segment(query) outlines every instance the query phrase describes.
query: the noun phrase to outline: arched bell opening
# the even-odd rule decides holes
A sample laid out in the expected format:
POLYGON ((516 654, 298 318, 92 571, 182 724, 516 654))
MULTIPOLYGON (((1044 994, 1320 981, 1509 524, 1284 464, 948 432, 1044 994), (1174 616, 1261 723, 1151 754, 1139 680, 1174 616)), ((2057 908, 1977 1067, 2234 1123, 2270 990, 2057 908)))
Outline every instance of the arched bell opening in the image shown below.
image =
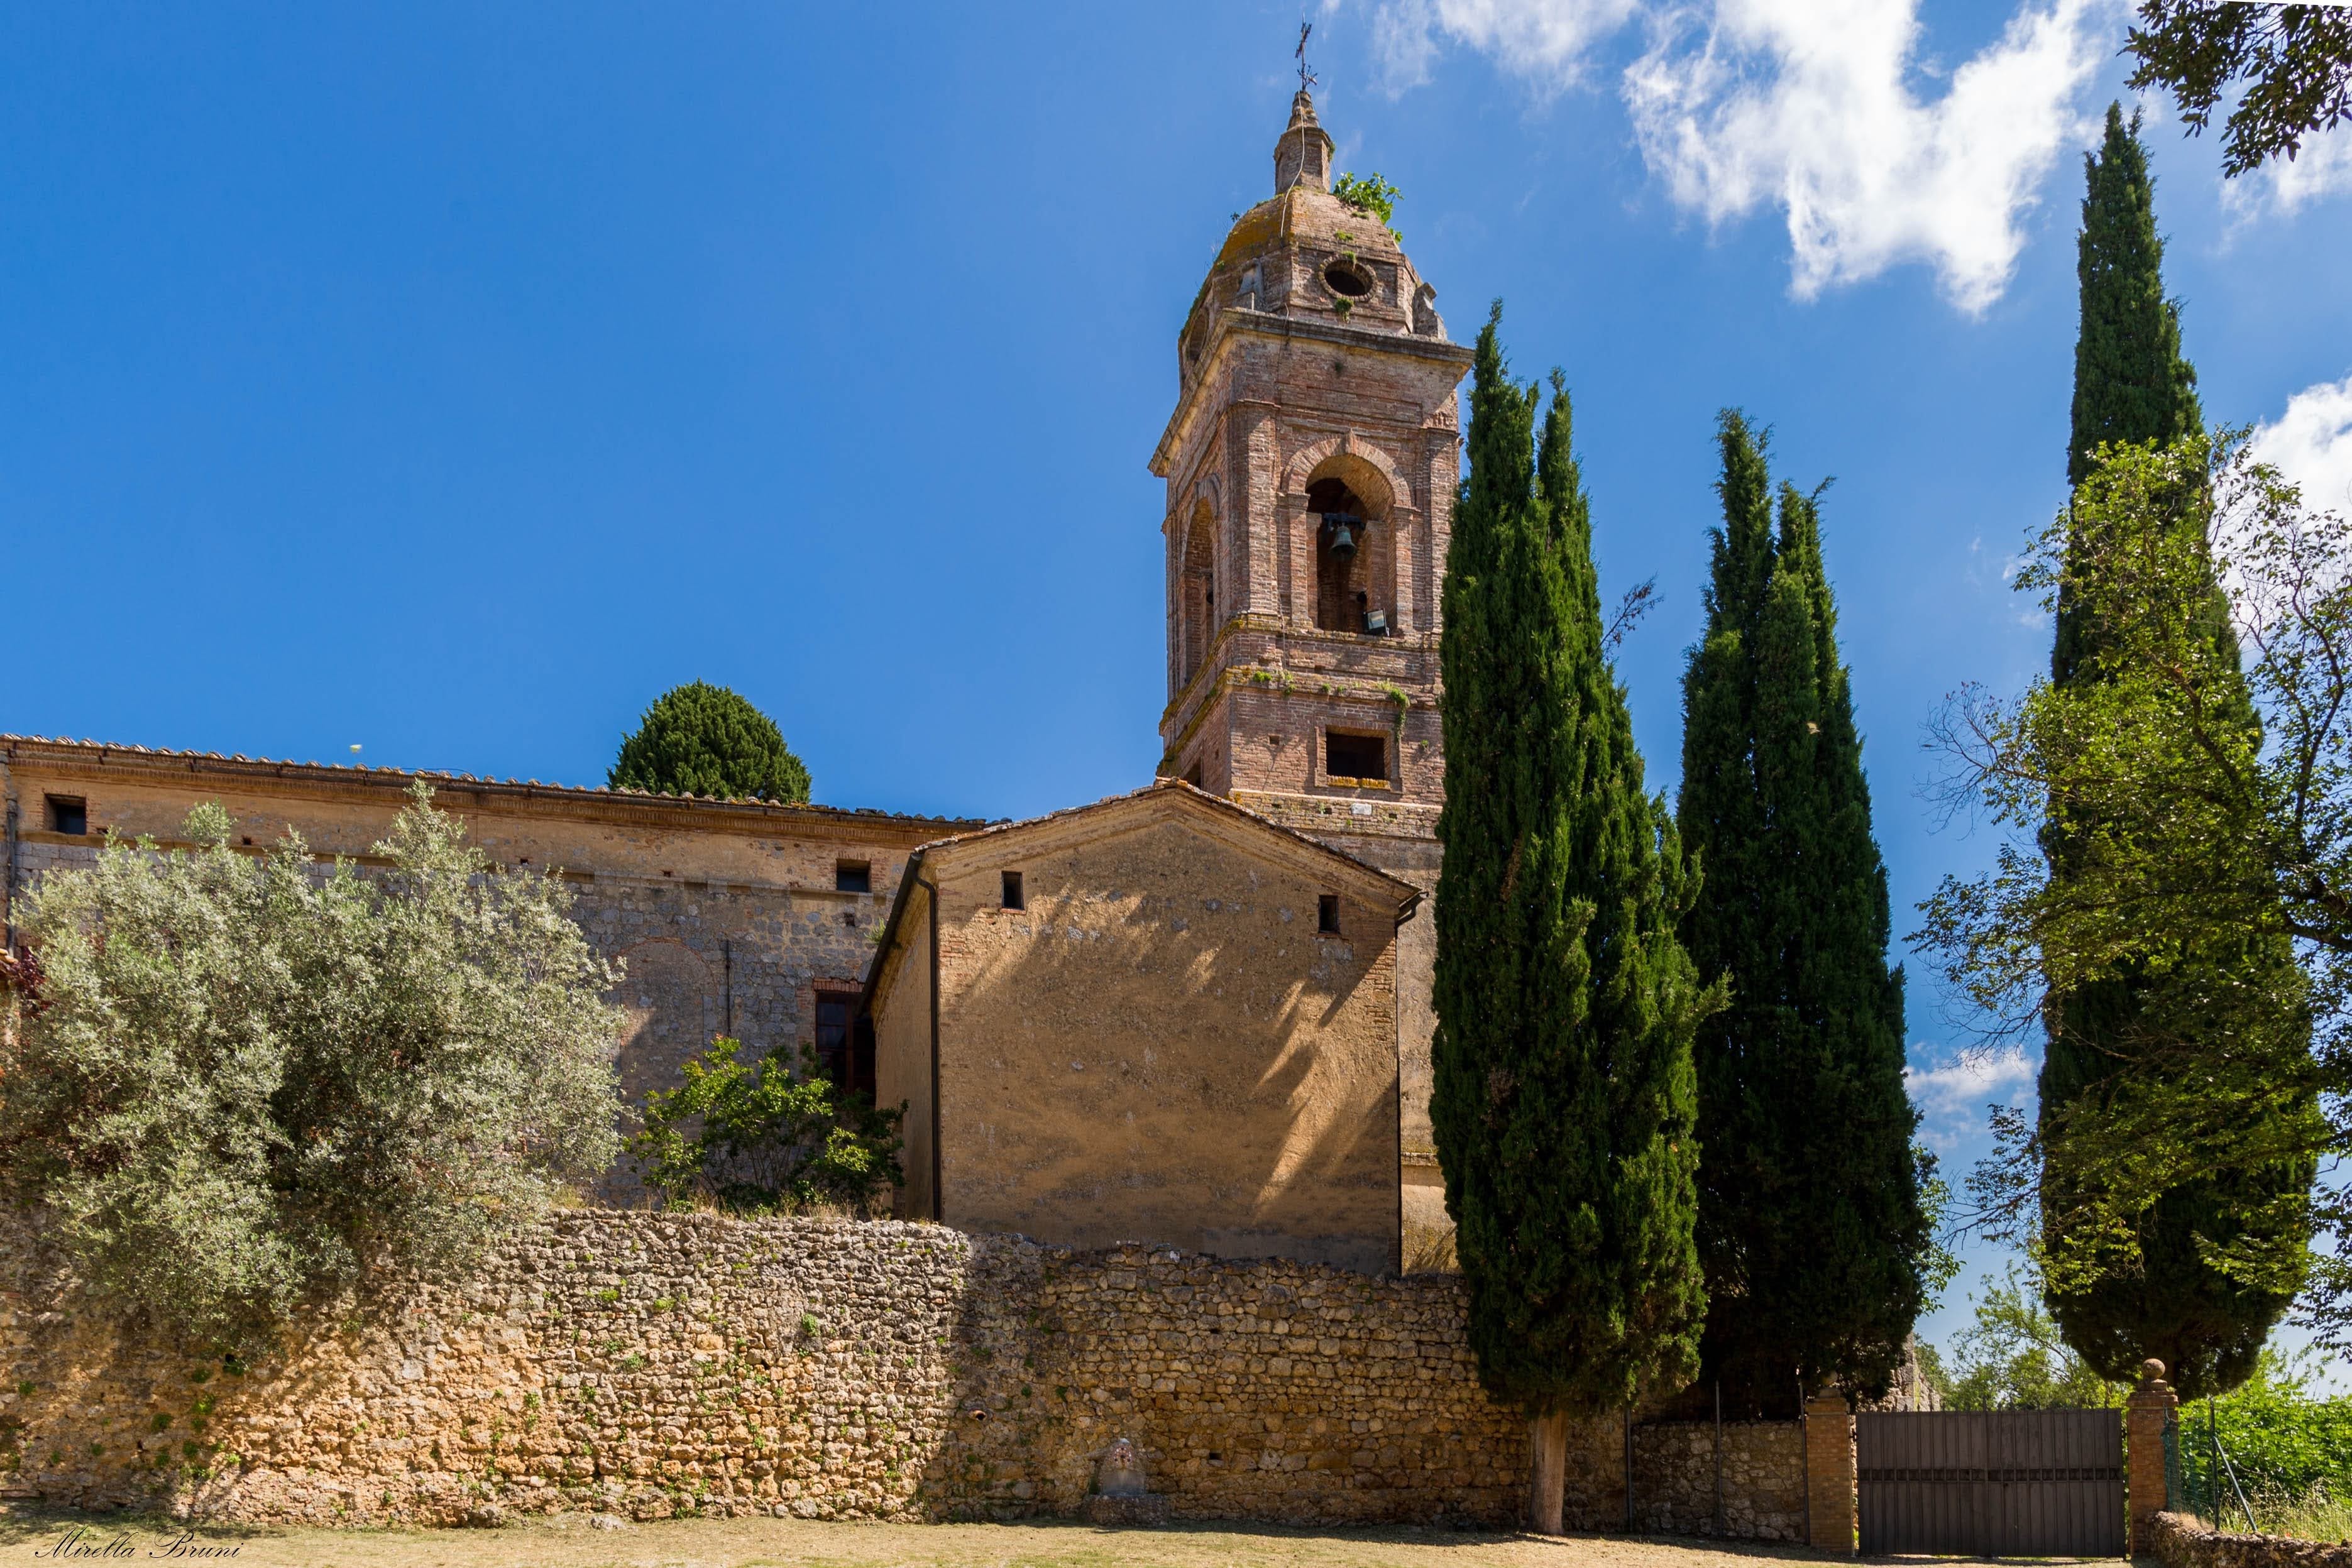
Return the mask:
POLYGON ((1387 508, 1385 496, 1370 499, 1349 478, 1333 473, 1311 481, 1307 489, 1308 520, 1314 527, 1316 573, 1316 625, 1320 629, 1358 633, 1387 632, 1390 621, 1388 596, 1383 590, 1381 565, 1388 554, 1382 524, 1387 508))

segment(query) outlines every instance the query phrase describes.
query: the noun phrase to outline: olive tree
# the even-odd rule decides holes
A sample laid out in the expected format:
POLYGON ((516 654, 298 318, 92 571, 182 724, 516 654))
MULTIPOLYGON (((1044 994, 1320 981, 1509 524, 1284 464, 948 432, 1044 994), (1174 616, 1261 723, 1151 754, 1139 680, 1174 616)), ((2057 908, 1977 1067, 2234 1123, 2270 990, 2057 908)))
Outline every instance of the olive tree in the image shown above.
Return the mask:
POLYGON ((93 868, 51 871, 31 900, 28 950, 12 965, 0 1044, 0 1194, 38 1215, 96 1302, 192 1333, 234 1341, 393 1272, 455 1264, 609 1165, 616 1151, 612 1059, 622 1015, 601 998, 614 977, 568 915, 568 892, 555 876, 491 866, 421 783, 376 852, 383 866, 321 865, 293 833, 259 856, 231 848, 231 818, 215 803, 190 814, 184 850, 109 837, 93 868))

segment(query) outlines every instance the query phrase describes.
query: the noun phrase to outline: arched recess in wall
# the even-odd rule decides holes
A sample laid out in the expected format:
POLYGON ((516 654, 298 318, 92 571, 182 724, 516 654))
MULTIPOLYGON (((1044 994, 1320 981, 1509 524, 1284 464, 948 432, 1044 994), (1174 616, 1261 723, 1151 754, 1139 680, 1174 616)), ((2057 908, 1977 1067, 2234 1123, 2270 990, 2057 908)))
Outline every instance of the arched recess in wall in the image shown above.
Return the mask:
POLYGON ((619 1092, 625 1106, 635 1109, 648 1090, 674 1088, 680 1080, 684 1063, 707 1047, 719 1027, 710 967, 687 945, 670 938, 644 942, 620 955, 625 965, 623 981, 608 996, 623 1009, 627 1019, 616 1060, 619 1092))
POLYGON ((1182 652, 1180 686, 1189 684, 1201 666, 1218 625, 1215 600, 1215 542, 1218 522, 1213 492, 1204 487, 1196 497, 1185 531, 1181 580, 1181 647, 1182 652))
POLYGON ((1383 632, 1395 628, 1395 567, 1398 547, 1392 518, 1403 488, 1385 455, 1369 446, 1338 439, 1302 451, 1293 468, 1307 499, 1299 546, 1313 552, 1314 623, 1320 629, 1354 632, 1383 632))

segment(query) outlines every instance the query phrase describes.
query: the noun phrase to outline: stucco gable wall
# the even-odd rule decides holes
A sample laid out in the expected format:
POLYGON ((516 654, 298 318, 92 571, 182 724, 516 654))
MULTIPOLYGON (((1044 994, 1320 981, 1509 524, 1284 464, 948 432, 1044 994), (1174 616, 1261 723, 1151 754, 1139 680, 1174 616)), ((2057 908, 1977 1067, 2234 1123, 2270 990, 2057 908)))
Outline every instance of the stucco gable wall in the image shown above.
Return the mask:
POLYGON ((1041 830, 1006 834, 939 856, 942 1218, 965 1230, 1012 1230, 1081 1248, 1135 1239, 1233 1257, 1281 1256, 1376 1273, 1393 1269, 1398 1221, 1395 901, 1376 875, 1280 841, 1273 829, 1218 821, 1186 802, 1148 810, 1140 803, 1041 830), (1341 894, 1341 935, 1318 935, 1318 894, 1341 894), (1027 908, 1002 908, 1002 873, 1022 872, 1027 908))

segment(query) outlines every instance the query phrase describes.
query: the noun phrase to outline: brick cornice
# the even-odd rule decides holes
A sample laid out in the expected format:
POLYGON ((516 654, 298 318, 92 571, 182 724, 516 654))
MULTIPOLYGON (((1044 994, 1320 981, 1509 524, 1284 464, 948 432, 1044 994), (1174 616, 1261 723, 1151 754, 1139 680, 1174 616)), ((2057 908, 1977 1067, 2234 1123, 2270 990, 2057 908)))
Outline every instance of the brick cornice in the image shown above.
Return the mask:
POLYGON ((1186 385, 1148 465, 1153 476, 1164 478, 1192 422, 1208 401, 1205 390, 1216 381, 1221 361, 1242 338, 1252 337, 1282 342, 1307 341, 1339 347, 1364 353, 1412 360, 1453 368, 1452 381, 1458 381, 1475 359, 1473 348, 1442 340, 1337 324, 1311 318, 1286 316, 1228 307, 1219 311, 1201 367, 1186 385))

